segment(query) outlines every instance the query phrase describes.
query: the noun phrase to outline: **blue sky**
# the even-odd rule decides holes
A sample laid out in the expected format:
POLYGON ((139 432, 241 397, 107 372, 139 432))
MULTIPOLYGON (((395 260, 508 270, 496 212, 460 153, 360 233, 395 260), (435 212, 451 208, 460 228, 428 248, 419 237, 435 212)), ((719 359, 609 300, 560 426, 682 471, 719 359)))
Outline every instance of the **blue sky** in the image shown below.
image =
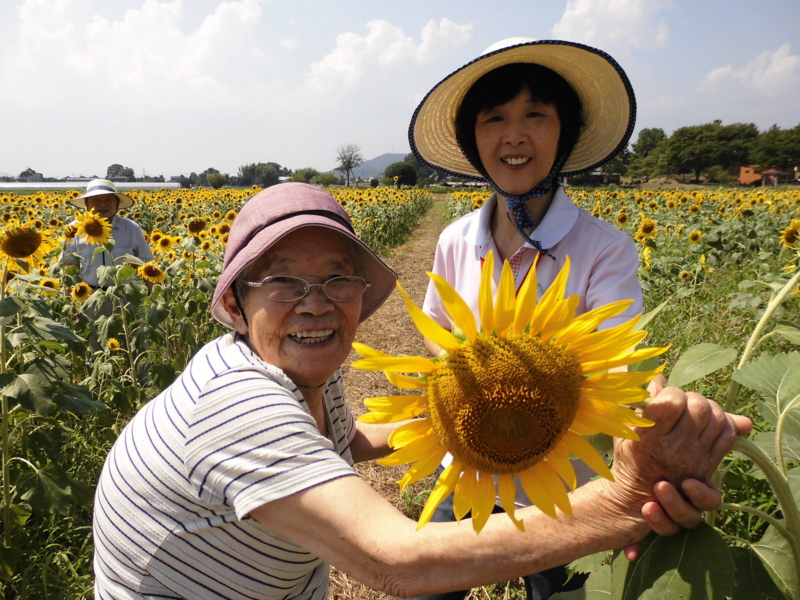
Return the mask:
POLYGON ((288 0, 3 0, 0 9, 0 172, 16 174, 29 166, 49 176, 104 174, 109 163, 123 163, 140 173, 172 175, 214 167, 233 174, 244 163, 274 161, 291 168, 333 168, 337 146, 354 141, 368 159, 386 152, 408 152, 407 127, 415 106, 434 84, 500 39, 516 36, 577 41, 601 48, 616 58, 632 80, 639 104, 637 127, 662 127, 668 134, 678 127, 713 121, 755 123, 763 130, 773 124, 786 128, 800 124, 800 33, 797 0, 765 0, 757 4, 736 0, 549 0, 501 1, 407 0, 403 2, 288 0))

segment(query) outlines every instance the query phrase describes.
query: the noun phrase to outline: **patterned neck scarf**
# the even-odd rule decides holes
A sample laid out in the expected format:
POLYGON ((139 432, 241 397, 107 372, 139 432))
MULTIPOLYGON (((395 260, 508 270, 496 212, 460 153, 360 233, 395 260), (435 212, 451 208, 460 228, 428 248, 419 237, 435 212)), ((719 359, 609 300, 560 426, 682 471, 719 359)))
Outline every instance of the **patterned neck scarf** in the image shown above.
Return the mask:
POLYGON ((565 156, 556 160, 549 174, 533 188, 527 192, 519 195, 510 194, 501 189, 492 179, 487 177, 488 182, 495 191, 506 198, 507 209, 506 214, 524 240, 535 248, 538 252, 556 260, 555 256, 542 247, 541 242, 533 239, 525 233, 524 229, 535 227, 536 225, 526 203, 527 200, 545 196, 558 187, 557 183, 553 184, 567 157, 565 156))

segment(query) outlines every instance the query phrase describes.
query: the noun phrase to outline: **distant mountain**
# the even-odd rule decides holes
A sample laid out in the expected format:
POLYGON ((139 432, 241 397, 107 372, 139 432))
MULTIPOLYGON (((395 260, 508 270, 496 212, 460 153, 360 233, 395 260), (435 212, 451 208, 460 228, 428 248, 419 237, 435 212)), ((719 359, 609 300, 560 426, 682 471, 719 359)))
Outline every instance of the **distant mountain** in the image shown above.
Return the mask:
POLYGON ((361 164, 358 168, 354 170, 354 177, 360 177, 363 179, 368 179, 372 177, 383 173, 386 168, 391 164, 398 162, 402 162, 407 154, 395 153, 386 153, 372 159, 368 160, 361 164))

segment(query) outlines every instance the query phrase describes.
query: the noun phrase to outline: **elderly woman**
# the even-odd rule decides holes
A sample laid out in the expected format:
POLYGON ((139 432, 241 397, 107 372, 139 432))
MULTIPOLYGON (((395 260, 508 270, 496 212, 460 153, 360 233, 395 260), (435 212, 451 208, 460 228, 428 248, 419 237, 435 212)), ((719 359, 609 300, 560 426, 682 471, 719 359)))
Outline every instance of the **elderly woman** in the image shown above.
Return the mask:
MULTIPOLYGON (((223 269, 212 306, 212 314, 233 331, 205 345, 177 381, 140 411, 123 431, 108 457, 97 489, 94 531, 97 598, 325 598, 330 563, 370 585, 395 595, 415 595, 490 583, 560 564, 586 554, 635 542, 654 527, 664 534, 678 529, 678 524, 695 525, 700 515, 676 493, 650 523, 641 515, 656 486, 676 491, 664 481, 708 476, 731 447, 737 432, 747 432, 749 421, 724 414, 718 406, 698 396, 668 389, 645 411, 658 425, 642 433, 642 442, 618 444, 614 483, 595 481, 573 493, 574 518, 552 519, 531 507, 517 513, 527 525, 523 534, 504 516, 493 516, 479 537, 467 525, 435 523, 416 533, 415 525, 356 475, 352 463, 388 454, 387 435, 398 425, 356 424, 345 400, 340 367, 347 357, 359 323, 375 311, 392 290, 395 274, 354 235, 348 216, 328 193, 304 184, 282 184, 260 193, 246 204, 232 228, 223 269), (673 458, 679 452, 684 459, 679 466, 673 458)), ((718 503, 707 495, 691 499, 698 505, 718 503)))

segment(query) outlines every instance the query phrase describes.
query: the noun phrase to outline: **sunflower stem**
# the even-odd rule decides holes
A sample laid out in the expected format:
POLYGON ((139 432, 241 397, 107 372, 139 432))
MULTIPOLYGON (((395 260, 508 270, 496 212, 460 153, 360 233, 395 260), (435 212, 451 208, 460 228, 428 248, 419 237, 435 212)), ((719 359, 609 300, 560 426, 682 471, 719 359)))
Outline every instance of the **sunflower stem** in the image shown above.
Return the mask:
MULTIPOLYGON (((800 268, 796 274, 785 284, 777 294, 773 293, 768 303, 764 313, 756 325, 745 347, 738 365, 737 370, 742 368, 749 360, 757 345, 761 338, 761 332, 775 311, 783 302, 786 297, 800 281, 800 268)), ((740 387, 738 383, 731 379, 724 407, 725 412, 732 412, 735 407, 735 403, 740 387)))
POLYGON ((128 321, 126 317, 126 310, 121 301, 115 294, 115 299, 117 302, 120 309, 120 313, 125 337, 126 347, 126 354, 128 355, 131 372, 132 385, 137 391, 137 405, 139 400, 139 387, 137 377, 135 361, 133 356, 132 347, 132 341, 129 330, 128 321))
MULTIPOLYGON (((1 394, 1 399, 2 423, 0 427, 0 435, 2 439, 2 469, 3 491, 3 541, 6 548, 11 547, 11 505, 10 472, 9 466, 10 460, 9 425, 9 409, 8 398, 6 394, 1 394)), ((0 325, 0 374, 6 374, 6 325, 0 325)), ((4 300, 6 295, 6 284, 8 273, 8 267, 6 263, 0 285, 0 301, 4 300)))
MULTIPOLYGON (((786 538, 790 546, 797 579, 800 582, 800 511, 795 501, 787 479, 772 460, 752 441, 743 437, 738 437, 733 449, 747 456, 756 466, 760 468, 768 480, 779 503, 785 520, 785 528, 790 535, 786 538)), ((800 587, 795 594, 795 600, 800 600, 800 587)))
POLYGON ((722 503, 718 510, 736 510, 751 514, 771 525, 788 541, 792 538, 792 534, 780 520, 758 509, 746 505, 735 503, 722 503))

